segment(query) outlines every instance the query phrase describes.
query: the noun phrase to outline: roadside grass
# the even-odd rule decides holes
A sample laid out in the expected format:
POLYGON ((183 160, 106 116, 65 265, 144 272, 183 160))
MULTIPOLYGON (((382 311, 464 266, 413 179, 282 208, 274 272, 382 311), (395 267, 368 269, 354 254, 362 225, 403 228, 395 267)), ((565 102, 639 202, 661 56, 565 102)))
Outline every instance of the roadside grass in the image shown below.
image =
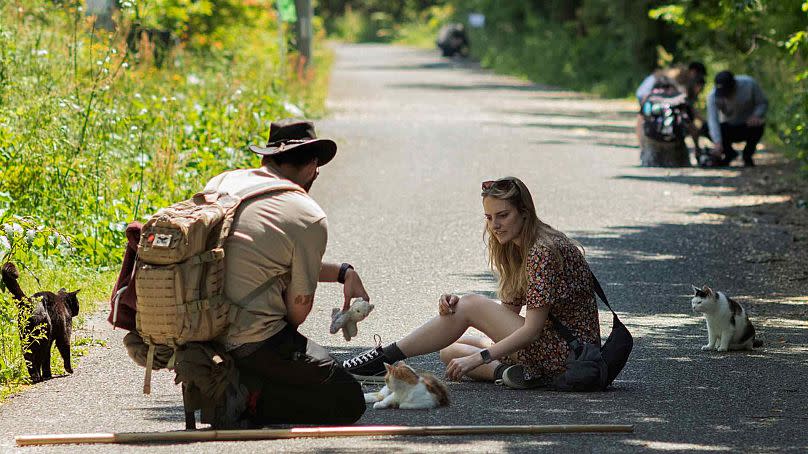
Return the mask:
POLYGON ((393 42, 399 44, 412 46, 427 49, 434 49, 436 46, 435 42, 439 29, 442 24, 436 21, 430 21, 426 23, 420 22, 403 24, 398 30, 397 38, 393 42))
MULTIPOLYGON (((83 335, 82 331, 87 319, 107 301, 117 273, 111 270, 100 272, 88 268, 72 267, 60 269, 41 268, 35 274, 28 270, 21 270, 20 285, 28 296, 40 291, 57 291, 61 287, 69 291, 80 290, 78 295, 80 306, 79 315, 73 319, 72 359, 74 367, 80 362, 80 358, 88 353, 90 347, 103 344, 102 340, 83 335)), ((21 312, 8 293, 2 292, 0 297, 0 363, 0 405, 10 396, 20 392, 30 385, 27 369, 22 356, 22 347, 17 328, 17 320, 21 312)), ((54 377, 65 374, 62 359, 54 345, 51 354, 51 366, 54 377)))
MULTIPOLYGON (((286 52, 282 61, 275 12, 254 2, 238 6, 247 13, 244 21, 232 21, 211 36, 195 36, 205 47, 182 41, 166 51, 163 62, 156 61, 155 44, 143 36, 135 49, 126 41, 132 24, 123 16, 115 33, 100 29, 79 8, 83 1, 55 2, 48 0, 0 0, 0 264, 11 261, 21 270, 21 285, 28 296, 38 291, 81 288, 79 325, 96 309, 95 305, 108 299, 124 249, 126 224, 134 219, 142 221, 159 208, 189 197, 203 187, 208 179, 223 170, 258 165, 259 159, 247 150, 249 144, 265 143, 271 121, 286 117, 318 117, 324 114, 329 70, 333 58, 327 49, 315 48, 315 61, 304 71, 295 52, 286 52)), ((28 380, 17 328, 20 312, 8 293, 0 290, 0 399, 20 390, 28 380)), ((98 343, 92 339, 75 338, 74 355, 79 356, 98 343)), ((63 372, 58 354, 52 354, 55 374, 63 372)))

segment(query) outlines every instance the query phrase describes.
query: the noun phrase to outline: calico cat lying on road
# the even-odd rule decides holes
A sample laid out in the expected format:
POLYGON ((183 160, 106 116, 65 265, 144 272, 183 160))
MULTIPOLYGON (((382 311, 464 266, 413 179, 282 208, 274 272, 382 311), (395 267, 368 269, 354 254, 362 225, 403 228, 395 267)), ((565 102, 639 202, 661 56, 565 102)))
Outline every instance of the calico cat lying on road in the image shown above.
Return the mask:
POLYGON ((440 380, 428 373, 419 374, 401 360, 393 366, 385 364, 387 371, 385 378, 386 385, 378 392, 372 393, 365 393, 365 403, 374 403, 373 409, 393 408, 410 409, 426 409, 449 405, 448 392, 446 386, 440 380))
POLYGON ((755 330, 742 306, 721 292, 716 292, 706 285, 702 289, 692 286, 695 293, 691 301, 693 310, 704 314, 707 326, 708 336, 708 343, 702 346, 702 350, 716 350, 720 351, 735 350, 746 350, 762 346, 762 341, 755 339, 755 330))

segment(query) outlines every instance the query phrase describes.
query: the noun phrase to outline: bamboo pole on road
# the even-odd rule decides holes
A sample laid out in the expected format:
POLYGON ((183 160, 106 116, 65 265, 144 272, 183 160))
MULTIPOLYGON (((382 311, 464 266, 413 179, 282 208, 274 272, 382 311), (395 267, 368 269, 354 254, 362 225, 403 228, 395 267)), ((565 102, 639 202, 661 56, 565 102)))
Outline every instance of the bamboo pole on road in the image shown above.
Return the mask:
POLYGON ((195 431, 74 434, 26 435, 15 437, 16 445, 21 446, 62 444, 100 444, 166 442, 182 443, 187 442, 218 441, 270 440, 296 438, 360 437, 365 436, 420 436, 465 435, 522 434, 589 433, 633 433, 634 425, 610 425, 592 424, 590 425, 491 425, 469 426, 355 426, 333 427, 302 427, 286 429, 230 430, 207 430, 195 431))

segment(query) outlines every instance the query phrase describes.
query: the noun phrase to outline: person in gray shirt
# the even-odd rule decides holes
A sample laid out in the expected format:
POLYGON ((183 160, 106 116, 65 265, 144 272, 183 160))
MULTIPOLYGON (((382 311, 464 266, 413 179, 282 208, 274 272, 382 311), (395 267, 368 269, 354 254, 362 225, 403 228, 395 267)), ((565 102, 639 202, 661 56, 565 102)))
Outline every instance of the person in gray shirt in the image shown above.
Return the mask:
POLYGON ((754 166, 753 154, 763 134, 765 123, 765 116, 768 106, 768 101, 757 82, 751 77, 744 75, 735 76, 731 71, 722 71, 716 75, 714 88, 707 98, 707 116, 710 137, 715 145, 715 154, 720 157, 720 165, 728 165, 739 155, 732 147, 733 143, 745 142, 743 153, 744 164, 748 167, 754 166))

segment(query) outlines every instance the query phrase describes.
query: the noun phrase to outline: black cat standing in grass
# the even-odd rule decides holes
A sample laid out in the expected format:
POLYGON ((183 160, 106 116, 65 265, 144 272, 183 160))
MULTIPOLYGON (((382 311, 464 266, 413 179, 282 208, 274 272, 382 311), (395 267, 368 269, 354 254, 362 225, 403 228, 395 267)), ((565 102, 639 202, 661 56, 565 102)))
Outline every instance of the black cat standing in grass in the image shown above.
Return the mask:
POLYGON ((64 368, 69 373, 73 373, 70 357, 70 343, 72 332, 72 318, 79 314, 79 306, 77 295, 78 291, 71 292, 61 289, 56 293, 50 292, 37 292, 28 299, 18 283, 19 273, 15 265, 9 262, 2 266, 2 282, 17 302, 21 314, 26 314, 25 307, 29 302, 31 307, 30 314, 26 320, 19 319, 19 331, 25 359, 31 379, 35 383, 52 377, 50 362, 51 346, 55 343, 64 361, 64 368))

